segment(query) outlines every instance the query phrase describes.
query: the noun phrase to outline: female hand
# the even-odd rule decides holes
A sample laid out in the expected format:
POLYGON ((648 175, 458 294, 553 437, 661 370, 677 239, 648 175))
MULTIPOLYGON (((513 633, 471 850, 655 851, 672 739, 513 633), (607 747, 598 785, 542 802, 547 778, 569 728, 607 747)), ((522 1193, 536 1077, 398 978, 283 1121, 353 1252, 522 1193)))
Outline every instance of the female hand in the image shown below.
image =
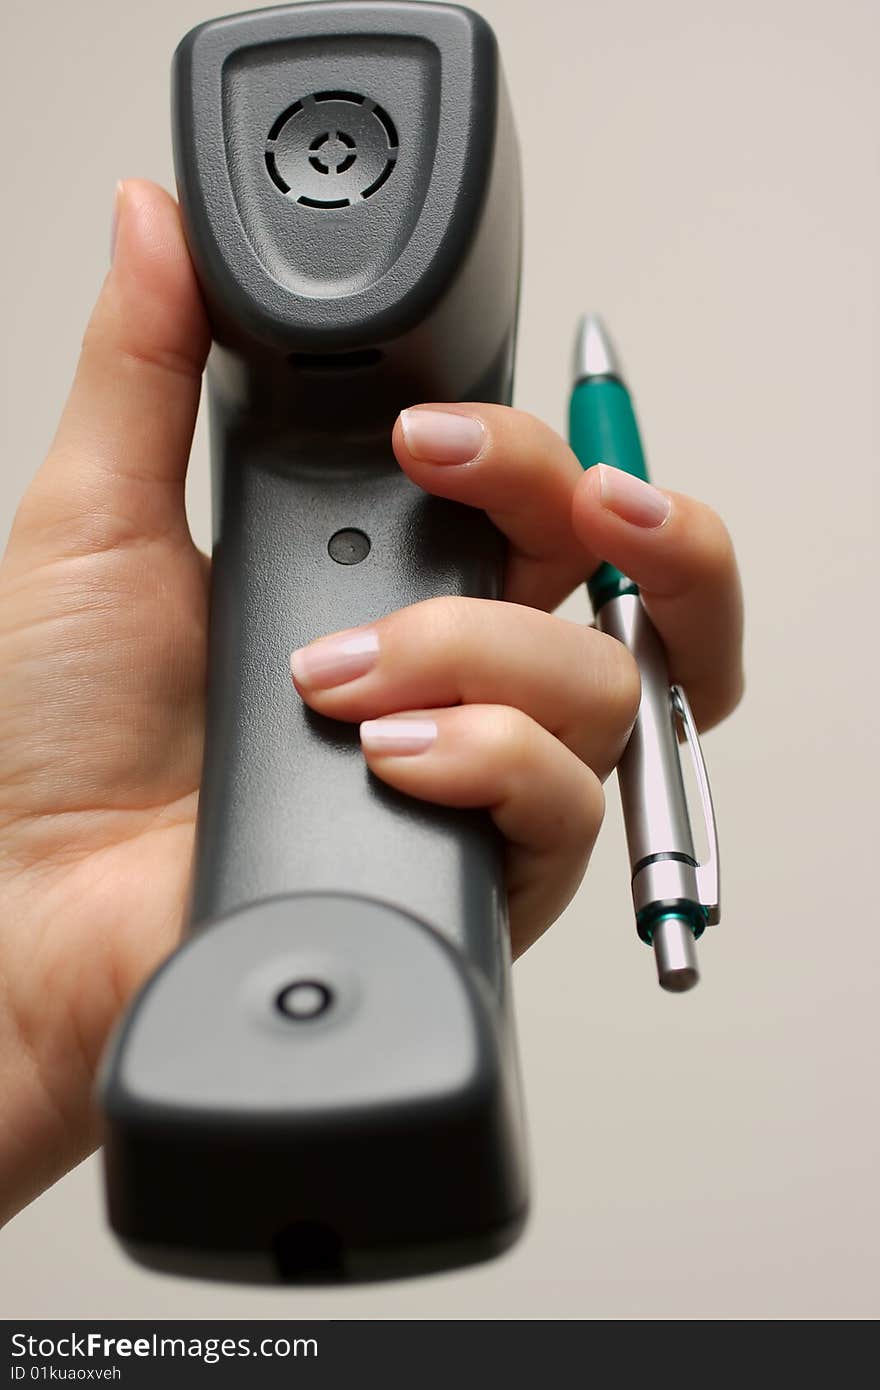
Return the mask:
MULTIPOLYGON (((136 988, 179 941, 188 882, 201 763, 209 561, 192 542, 185 515, 184 481, 209 333, 174 201, 154 185, 129 180, 118 195, 114 259, 87 330, 74 384, 54 442, 16 514, 0 578, 0 1222, 87 1154, 98 1137, 91 1084, 108 1031, 136 988)), ((741 598, 733 550, 723 524, 707 507, 672 492, 659 492, 606 468, 583 473, 563 441, 538 420, 500 406, 431 404, 407 412, 394 426, 393 445, 401 467, 426 491, 485 509, 510 542, 505 600, 436 599, 389 615, 369 628, 322 639, 291 657, 296 689, 313 708, 335 718, 361 721, 364 754, 374 774, 408 794, 450 805, 488 807, 508 841, 508 888, 514 953, 523 951, 563 909, 581 881, 603 814, 602 784, 623 750, 639 701, 638 673, 628 653, 611 638, 549 612, 605 558, 635 578, 703 729, 732 710, 741 693, 741 598)))

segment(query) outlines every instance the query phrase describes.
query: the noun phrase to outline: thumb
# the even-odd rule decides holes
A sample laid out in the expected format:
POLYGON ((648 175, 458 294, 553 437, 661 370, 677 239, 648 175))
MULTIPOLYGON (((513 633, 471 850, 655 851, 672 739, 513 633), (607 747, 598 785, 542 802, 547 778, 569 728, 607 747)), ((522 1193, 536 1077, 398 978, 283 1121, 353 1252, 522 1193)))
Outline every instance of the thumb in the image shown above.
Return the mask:
POLYGON ((74 382, 50 451, 19 506, 10 538, 10 552, 23 544, 53 557, 104 550, 138 539, 173 533, 188 535, 184 501, 185 475, 210 333, 175 201, 155 184, 131 179, 117 187, 112 262, 86 331, 74 382))

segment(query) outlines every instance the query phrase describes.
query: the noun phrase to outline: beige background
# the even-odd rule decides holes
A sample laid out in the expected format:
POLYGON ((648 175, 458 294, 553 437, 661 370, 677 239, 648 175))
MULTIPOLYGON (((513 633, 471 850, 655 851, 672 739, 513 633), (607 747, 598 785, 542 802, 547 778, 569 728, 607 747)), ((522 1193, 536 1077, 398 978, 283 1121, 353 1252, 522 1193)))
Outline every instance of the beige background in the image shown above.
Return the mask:
MULTIPOLYGON (((600 307, 614 329, 635 388, 656 479, 712 502, 734 533, 748 594, 747 698, 738 715, 706 740, 723 839, 724 923, 704 940, 702 987, 683 999, 662 996, 632 928, 616 790, 585 886, 563 920, 515 971, 534 1168, 534 1212, 526 1239, 503 1261, 466 1273, 354 1291, 268 1292, 173 1281, 142 1273, 120 1256, 104 1228, 94 1160, 59 1184, 0 1233, 0 1309, 5 1317, 229 1316, 611 1318, 876 1316, 880 1311, 878 1049, 876 594, 877 247, 880 242, 876 66, 880 27, 877 0, 613 0, 481 0, 499 35, 523 141, 527 235, 517 402, 562 427, 571 330, 580 308, 600 307)), ((48 441, 74 364, 80 332, 105 268, 114 180, 133 172, 171 183, 167 86, 169 55, 185 29, 216 12, 208 0, 81 0, 76 4, 4 0, 1 90, 5 200, 0 235, 5 409, 0 524, 4 528, 48 441)), ((189 493, 198 540, 209 537, 205 434, 200 425, 189 493)))

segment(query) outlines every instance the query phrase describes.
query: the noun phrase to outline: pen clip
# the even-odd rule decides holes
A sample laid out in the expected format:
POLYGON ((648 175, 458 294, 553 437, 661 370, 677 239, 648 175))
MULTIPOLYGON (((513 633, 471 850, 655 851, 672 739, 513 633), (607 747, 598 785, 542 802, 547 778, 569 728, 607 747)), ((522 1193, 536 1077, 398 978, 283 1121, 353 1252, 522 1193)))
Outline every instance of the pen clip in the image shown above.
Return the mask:
POLYGON ((695 775, 699 790, 708 843, 708 860, 696 867, 696 877, 700 901, 707 913, 707 924, 717 924, 720 920, 720 877, 718 839, 712 798, 708 775, 692 711, 683 688, 679 685, 673 685, 670 689, 673 712, 681 721, 691 755, 695 775))

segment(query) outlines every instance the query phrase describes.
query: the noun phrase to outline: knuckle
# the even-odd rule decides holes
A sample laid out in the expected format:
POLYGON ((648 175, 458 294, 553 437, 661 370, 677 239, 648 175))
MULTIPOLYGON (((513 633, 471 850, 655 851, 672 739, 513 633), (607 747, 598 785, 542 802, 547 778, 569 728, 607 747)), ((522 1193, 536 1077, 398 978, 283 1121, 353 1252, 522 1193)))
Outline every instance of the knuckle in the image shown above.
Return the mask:
POLYGON ((728 529, 717 512, 703 503, 702 512, 702 523, 697 559, 705 577, 711 582, 726 581, 737 568, 737 562, 733 541, 728 529))
POLYGON ((419 632, 436 642, 446 642, 458 640, 466 629, 468 618, 467 612, 468 600, 455 596, 442 595, 425 600, 408 610, 412 620, 419 632))
POLYGON ((641 702, 641 679, 638 665, 633 655, 619 643, 619 651, 617 658, 617 678, 615 684, 618 717, 624 729, 628 730, 634 724, 641 702))
POLYGON ((701 733, 705 732, 718 725, 736 711, 745 696, 746 686, 745 675, 741 665, 728 678, 716 694, 714 699, 701 699, 698 692, 692 704, 698 728, 701 733))
POLYGON ((546 754, 540 744, 545 733, 532 718, 516 708, 498 704, 489 706, 464 706, 468 717, 475 720, 475 740, 479 746, 481 759, 491 779, 503 792, 504 799, 522 799, 532 795, 536 777, 542 774, 546 754))
POLYGON ((585 764, 578 762, 570 769, 571 778, 561 796, 558 814, 548 813, 544 830, 544 837, 555 852, 570 855, 589 856, 601 829, 605 812, 605 795, 599 779, 585 764))
POLYGON ((629 650, 617 639, 601 632, 603 659, 603 696, 609 719, 615 727, 624 732, 628 731, 636 719, 641 699, 641 680, 637 662, 629 650))
POLYGON ((487 427, 485 457, 492 460, 498 468, 504 471, 515 469, 531 472, 559 453, 570 454, 568 446, 557 431, 539 416, 527 410, 497 404, 480 406, 482 417, 487 427))
POLYGON ((553 730, 558 738, 582 760, 601 782, 609 775, 635 722, 641 702, 641 680, 637 662, 623 644, 615 638, 592 628, 582 630, 578 667, 572 706, 561 725, 553 730))
POLYGON ((738 707, 744 699, 746 691, 746 680, 745 671, 740 664, 731 684, 728 714, 733 713, 738 707))
POLYGON ((486 735, 493 755, 513 773, 528 771, 534 760, 537 727, 532 719, 520 710, 510 706, 493 706, 487 722, 486 735))
POLYGON ((548 428, 544 422, 533 413, 518 407, 494 403, 481 403, 480 408, 491 422, 497 426, 507 426, 515 437, 522 434, 523 430, 539 430, 548 428))
POLYGON ((497 601, 454 595, 441 595, 424 600, 405 610, 406 636, 421 648, 430 649, 434 663, 456 672, 463 689, 474 666, 478 669, 484 662, 486 644, 498 615, 498 609, 504 606, 497 601))
POLYGON ((581 783, 577 800, 581 818, 578 839, 587 839, 591 842, 597 837, 604 820, 606 805, 605 793, 599 777, 587 765, 580 763, 579 768, 581 783))

